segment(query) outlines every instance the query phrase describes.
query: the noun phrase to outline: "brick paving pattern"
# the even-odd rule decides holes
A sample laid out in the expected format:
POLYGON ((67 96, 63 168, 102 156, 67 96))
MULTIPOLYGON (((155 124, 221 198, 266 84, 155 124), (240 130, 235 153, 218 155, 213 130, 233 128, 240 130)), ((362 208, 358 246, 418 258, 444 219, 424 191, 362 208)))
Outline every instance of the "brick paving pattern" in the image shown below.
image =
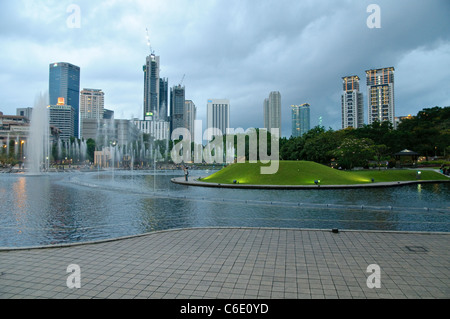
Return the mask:
POLYGON ((264 228, 195 228, 164 231, 110 241, 48 248, 0 250, 0 299, 19 298, 101 298, 202 299, 206 298, 235 299, 277 299, 330 298, 349 299, 372 298, 450 298, 449 252, 450 234, 442 233, 375 232, 367 231, 341 231, 337 234, 327 230, 276 229, 264 228), (81 270, 81 288, 68 289, 66 282, 69 275, 66 268, 71 264, 78 264, 81 270), (370 274, 367 270, 369 264, 378 264, 381 270, 381 288, 367 288, 367 279, 370 274))

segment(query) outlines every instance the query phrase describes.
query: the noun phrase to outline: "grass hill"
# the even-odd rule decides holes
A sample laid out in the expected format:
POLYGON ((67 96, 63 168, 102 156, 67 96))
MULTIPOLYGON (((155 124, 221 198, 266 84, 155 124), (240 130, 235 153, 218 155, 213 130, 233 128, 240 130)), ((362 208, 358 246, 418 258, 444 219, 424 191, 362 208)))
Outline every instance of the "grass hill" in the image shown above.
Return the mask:
MULTIPOLYGON (((416 181, 418 170, 381 170, 343 171, 331 168, 314 162, 304 161, 279 161, 279 169, 276 174, 264 175, 260 173, 260 167, 265 164, 258 163, 237 163, 230 165, 215 173, 202 179, 203 182, 230 184, 235 180, 240 184, 267 185, 314 185, 315 180, 320 181, 320 185, 346 185, 372 183, 372 178, 377 182, 416 181)), ((420 180, 448 180, 448 178, 436 172, 428 170, 422 170, 420 176, 420 180)))

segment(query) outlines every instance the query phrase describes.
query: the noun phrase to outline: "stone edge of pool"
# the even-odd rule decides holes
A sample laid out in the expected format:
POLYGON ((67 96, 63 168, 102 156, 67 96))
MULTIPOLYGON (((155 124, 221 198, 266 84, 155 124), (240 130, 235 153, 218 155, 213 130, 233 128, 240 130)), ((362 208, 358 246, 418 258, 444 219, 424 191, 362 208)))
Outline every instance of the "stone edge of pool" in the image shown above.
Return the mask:
POLYGON ((274 230, 297 231, 328 232, 343 232, 376 233, 407 234, 430 235, 445 235, 449 236, 450 232, 415 231, 379 230, 365 230, 343 229, 335 229, 293 228, 271 227, 250 227, 246 226, 240 227, 226 226, 222 227, 218 226, 213 226, 209 227, 199 227, 177 228, 161 230, 132 235, 110 238, 74 243, 67 243, 44 245, 17 247, 0 247, 0 252, 27 250, 49 249, 66 248, 88 245, 92 245, 130 239, 155 235, 162 233, 183 231, 207 229, 228 230, 238 229, 259 230, 274 230))
POLYGON ((346 189, 365 188, 390 187, 412 185, 416 184, 433 183, 450 183, 450 178, 447 180, 425 180, 409 181, 387 182, 381 182, 366 184, 340 185, 270 185, 244 184, 229 184, 211 183, 199 181, 198 179, 194 179, 190 181, 185 181, 185 177, 179 177, 175 178, 171 178, 171 182, 177 184, 191 186, 206 187, 227 188, 250 189, 293 189, 297 190, 302 189, 346 189))

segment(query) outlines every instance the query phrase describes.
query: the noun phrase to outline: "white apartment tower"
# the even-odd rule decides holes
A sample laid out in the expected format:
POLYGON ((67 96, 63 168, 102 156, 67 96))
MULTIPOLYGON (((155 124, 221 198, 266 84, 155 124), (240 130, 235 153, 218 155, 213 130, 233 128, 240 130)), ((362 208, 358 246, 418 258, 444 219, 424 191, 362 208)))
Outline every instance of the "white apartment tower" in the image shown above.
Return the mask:
POLYGON ((367 70, 366 72, 368 107, 368 123, 369 125, 376 121, 380 122, 388 121, 395 125, 395 114, 394 91, 394 67, 388 67, 386 68, 367 70))
POLYGON ((360 78, 355 75, 351 76, 347 76, 342 78, 343 82, 343 93, 341 97, 342 121, 342 127, 343 129, 351 127, 352 128, 361 128, 364 124, 364 110, 363 95, 359 91, 359 82, 360 78))

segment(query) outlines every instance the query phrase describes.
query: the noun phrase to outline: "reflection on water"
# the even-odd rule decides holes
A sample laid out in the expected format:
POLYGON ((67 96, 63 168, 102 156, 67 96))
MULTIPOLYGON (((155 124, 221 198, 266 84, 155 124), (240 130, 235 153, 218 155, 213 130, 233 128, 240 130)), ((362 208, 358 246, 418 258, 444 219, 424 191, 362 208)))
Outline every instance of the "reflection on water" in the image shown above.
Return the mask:
MULTIPOLYGON (((285 227, 289 228, 391 230, 418 231, 449 231, 450 197, 450 184, 423 184, 390 188, 339 190, 246 190, 189 187, 171 183, 170 178, 182 176, 183 172, 129 172, 117 171, 113 174, 107 172, 85 173, 67 173, 32 176, 3 174, 0 179, 0 247, 17 247, 88 241, 125 236, 166 229, 193 227, 227 226, 248 227, 285 227)), ((196 173, 205 176, 205 172, 191 172, 192 178, 196 173)))

